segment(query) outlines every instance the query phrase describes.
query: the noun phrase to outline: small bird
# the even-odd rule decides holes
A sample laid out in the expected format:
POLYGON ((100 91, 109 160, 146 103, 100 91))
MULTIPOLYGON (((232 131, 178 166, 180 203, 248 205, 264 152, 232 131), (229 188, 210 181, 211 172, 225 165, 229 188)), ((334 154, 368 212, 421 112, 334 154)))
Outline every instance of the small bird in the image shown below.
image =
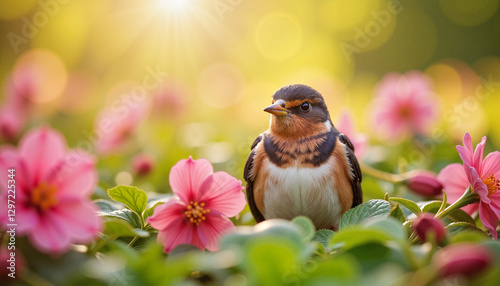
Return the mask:
POLYGON ((273 218, 292 219, 297 216, 302 215, 309 217, 317 229, 325 229, 338 230, 340 218, 347 210, 362 203, 361 172, 358 161, 354 154, 354 147, 348 137, 337 130, 332 123, 327 107, 321 94, 309 86, 298 84, 283 87, 274 93, 271 105, 263 110, 272 114, 269 129, 259 135, 252 145, 244 170, 244 178, 247 182, 246 191, 247 198, 252 214, 257 222, 273 218))

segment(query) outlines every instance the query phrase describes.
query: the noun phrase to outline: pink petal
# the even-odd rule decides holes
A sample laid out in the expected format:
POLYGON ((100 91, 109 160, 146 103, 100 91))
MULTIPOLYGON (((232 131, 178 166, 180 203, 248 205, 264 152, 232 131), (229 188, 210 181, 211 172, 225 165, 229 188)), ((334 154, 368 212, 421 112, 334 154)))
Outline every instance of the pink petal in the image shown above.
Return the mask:
POLYGON ((368 147, 369 138, 368 137, 366 134, 357 134, 357 137, 356 135, 353 142, 352 142, 355 148, 355 154, 359 160, 360 159, 363 158, 365 154, 368 147))
POLYGON ((486 136, 484 136, 481 141, 481 142, 477 144, 476 148, 473 155, 473 165, 476 169, 479 174, 482 174, 482 162, 483 158, 484 148, 486 141, 486 136))
POLYGON ((49 213, 51 212, 46 212, 40 219, 39 223, 33 231, 29 234, 29 238, 33 245, 39 250, 43 252, 50 253, 61 253, 69 249, 71 245, 70 235, 69 232, 64 230, 64 226, 60 224, 60 222, 55 214, 49 213))
POLYGON ((47 127, 42 127, 28 132, 22 139, 19 145, 19 152, 25 161, 31 178, 35 185, 45 178, 48 173, 55 165, 58 161, 63 159, 66 151, 66 145, 64 137, 57 131, 50 129, 47 127))
POLYGON ((75 150, 69 152, 65 157, 48 177, 49 183, 56 185, 58 189, 58 197, 72 197, 81 198, 88 197, 93 192, 98 180, 98 175, 95 166, 95 158, 80 150, 75 150))
MULTIPOLYGON (((463 165, 456 163, 449 165, 442 169, 437 178, 440 183, 444 186, 444 190, 447 195, 447 203, 451 204, 459 199, 463 194, 470 184, 468 180, 464 170, 463 165)), ((477 210, 478 206, 477 204, 474 204, 463 207, 462 210, 466 211, 467 213, 471 214, 477 210)))
POLYGON ((168 253, 177 246, 181 244, 187 244, 191 243, 193 235, 193 228, 194 228, 192 224, 183 220, 176 220, 171 223, 166 230, 160 230, 160 234, 157 239, 162 242, 165 248, 164 251, 168 253))
POLYGON ((207 220, 199 225, 198 230, 199 236, 206 239, 207 242, 206 247, 209 251, 217 251, 219 248, 219 241, 222 236, 227 233, 235 229, 234 224, 228 218, 214 212, 210 212, 207 216, 207 220))
POLYGON ((471 157, 473 153, 473 149, 471 137, 469 133, 467 132, 466 132, 463 139, 463 146, 469 150, 469 152, 471 155, 471 157))
POLYGON ((337 129, 349 137, 349 136, 353 135, 354 131, 353 128, 353 124, 351 116, 349 112, 350 111, 344 110, 341 114, 340 118, 338 122, 337 129))
POLYGON ((80 201, 77 202, 61 204, 56 208, 53 211, 59 222, 64 227, 64 231, 68 232, 68 233, 71 238, 72 242, 79 243, 89 243, 96 235, 97 231, 101 230, 102 226, 102 219, 96 215, 97 207, 89 201, 80 201))
POLYGON ((152 216, 147 219, 147 222, 151 224, 152 227, 159 230, 165 230, 170 225, 177 221, 184 221, 184 213, 186 209, 186 205, 184 203, 177 200, 173 199, 164 204, 160 205, 155 208, 152 216))
POLYGON ((496 151, 495 152, 489 153, 486 157, 483 162, 483 167, 481 175, 483 176, 480 176, 484 179, 491 176, 492 174, 498 179, 500 179, 500 152, 496 151))
POLYGON ((20 134, 26 123, 27 118, 23 111, 17 104, 7 103, 0 111, 0 137, 10 141, 14 140, 20 134))
POLYGON ((187 204, 191 201, 196 201, 196 196, 199 189, 205 179, 213 173, 213 168, 207 159, 203 159, 193 160, 191 156, 187 159, 180 160, 176 165, 174 165, 171 170, 169 176, 170 185, 174 193, 183 201, 187 204))
POLYGON ((204 236, 202 241, 202 239, 199 234, 198 228, 193 228, 193 235, 192 240, 190 244, 195 246, 201 249, 205 249, 205 245, 208 244, 204 236))
MULTIPOLYGON (((2 147, 0 150, 0 167, 4 170, 8 170, 11 168, 15 169, 15 180, 16 196, 24 196, 34 187, 34 183, 30 178, 26 163, 18 154, 15 149, 10 147, 2 147)), ((0 191, 7 189, 8 176, 6 175, 0 179, 0 191)))
POLYGON ((475 168, 471 167, 465 167, 464 165, 464 168, 468 168, 469 172, 468 173, 472 176, 469 179, 470 182, 474 192, 478 193, 482 202, 488 203, 491 201, 488 197, 488 190, 486 186, 483 182, 476 170, 475 168))
POLYGON ((464 164, 464 165, 473 166, 472 152, 471 154, 468 149, 462 146, 459 145, 455 147, 457 151, 464 164))
POLYGON ((21 234, 32 232, 37 227, 40 222, 40 216, 36 208, 30 207, 25 207, 25 205, 18 202, 16 210, 16 214, 15 218, 17 225, 17 231, 21 234))
POLYGON ((200 188, 198 195, 198 202, 206 202, 206 208, 211 210, 216 210, 228 217, 236 216, 238 213, 242 211, 246 204, 245 196, 242 191, 245 188, 241 186, 241 181, 237 180, 226 172, 217 172, 208 177, 200 188))
POLYGON ((495 239, 499 236, 498 235, 496 231, 496 227, 498 226, 498 221, 499 219, 494 213, 491 209, 491 206, 487 204, 481 203, 480 202, 479 209, 479 213, 481 221, 486 228, 490 229, 492 237, 495 239))
MULTIPOLYGON (((2 146, 0 149, 0 170, 3 170, 4 174, 0 177, 0 191, 7 192, 8 185, 7 183, 10 179, 7 175, 9 174, 8 171, 11 168, 16 170, 16 174, 19 164, 19 158, 14 147, 8 146, 2 146)), ((16 182, 17 184, 17 178, 15 178, 16 182)))

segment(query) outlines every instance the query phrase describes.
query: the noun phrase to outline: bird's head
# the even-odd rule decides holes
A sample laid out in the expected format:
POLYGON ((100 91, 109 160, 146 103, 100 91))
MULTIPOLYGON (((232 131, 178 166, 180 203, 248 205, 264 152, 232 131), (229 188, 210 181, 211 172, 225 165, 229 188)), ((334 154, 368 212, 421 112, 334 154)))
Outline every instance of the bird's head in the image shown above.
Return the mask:
POLYGON ((270 130, 273 134, 285 137, 306 137, 328 131, 332 128, 329 113, 323 98, 321 94, 312 88, 305 85, 298 84, 285 86, 276 91, 273 96, 272 104, 263 110, 271 114, 270 130))

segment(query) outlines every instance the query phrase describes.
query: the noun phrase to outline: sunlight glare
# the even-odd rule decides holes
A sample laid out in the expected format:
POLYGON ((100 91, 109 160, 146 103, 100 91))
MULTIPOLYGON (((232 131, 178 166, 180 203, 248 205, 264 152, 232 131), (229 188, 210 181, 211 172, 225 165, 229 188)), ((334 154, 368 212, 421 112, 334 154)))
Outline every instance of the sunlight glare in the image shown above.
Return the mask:
POLYGON ((185 10, 189 7, 190 1, 188 0, 160 0, 159 2, 161 7, 165 9, 167 9, 171 11, 176 11, 176 12, 185 10))

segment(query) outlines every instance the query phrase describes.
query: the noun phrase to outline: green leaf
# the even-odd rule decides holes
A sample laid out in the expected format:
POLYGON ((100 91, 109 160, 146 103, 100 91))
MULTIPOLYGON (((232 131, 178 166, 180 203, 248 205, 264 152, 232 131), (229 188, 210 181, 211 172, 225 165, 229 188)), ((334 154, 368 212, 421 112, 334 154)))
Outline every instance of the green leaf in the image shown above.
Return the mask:
POLYGON ((481 243, 481 244, 486 246, 490 248, 493 251, 489 252, 494 255, 496 258, 497 265, 499 262, 500 264, 500 241, 496 240, 488 240, 481 243))
POLYGON ((451 223, 445 227, 445 228, 450 235, 453 235, 460 232, 467 231, 478 231, 484 234, 485 234, 484 231, 472 224, 465 222, 453 222, 455 223, 451 223))
POLYGON ((394 197, 389 199, 392 201, 398 203, 407 208, 416 215, 418 215, 422 212, 421 210, 416 203, 410 200, 404 198, 394 197))
POLYGON ((377 216, 388 216, 391 210, 390 203, 384 200, 377 199, 371 200, 355 207, 346 212, 341 219, 340 224, 340 229, 344 228, 351 225, 359 224, 368 219, 377 216))
POLYGON ((115 218, 122 219, 126 221, 135 228, 141 228, 142 226, 141 220, 139 216, 134 212, 128 209, 121 209, 123 210, 118 210, 106 212, 97 212, 99 216, 111 218, 115 218))
POLYGON ((248 276, 248 285, 281 285, 291 283, 297 275, 295 270, 299 259, 300 247, 288 240, 279 240, 274 237, 270 237, 260 236, 248 241, 244 249, 243 258, 243 262, 247 271, 253 274, 248 276))
POLYGON ((101 238, 105 240, 110 239, 114 239, 120 237, 131 237, 136 236, 145 237, 149 236, 149 232, 142 230, 133 228, 129 223, 121 219, 111 219, 106 221, 105 222, 105 227, 104 234, 100 235, 101 238))
POLYGON ((166 203, 164 202, 160 201, 156 203, 152 206, 153 207, 148 208, 144 211, 143 216, 144 221, 153 214, 154 210, 157 206, 166 203))
POLYGON ((314 236, 316 231, 315 228, 314 224, 312 222, 308 217, 304 216, 296 216, 291 222, 299 226, 302 230, 304 234, 304 238, 306 241, 310 241, 314 236))
POLYGON ((105 211, 110 211, 119 210, 120 208, 120 206, 107 200, 101 199, 94 200, 94 202, 98 206, 100 210, 105 211))
POLYGON ((397 219, 390 217, 386 218, 380 217, 369 220, 369 221, 366 222, 365 227, 374 228, 381 229, 379 230, 385 231, 386 234, 390 234, 392 238, 395 238, 399 240, 404 240, 407 238, 405 229, 403 227, 401 223, 397 219))
POLYGON ((325 249, 328 249, 328 246, 330 241, 332 237, 335 233, 331 230, 327 229, 319 229, 311 240, 319 242, 325 249))
POLYGON ((482 242, 487 240, 491 240, 491 239, 486 233, 477 231, 466 230, 464 231, 458 232, 454 234, 454 235, 450 237, 449 242, 451 244, 465 242, 482 242))
POLYGON ((360 226, 354 226, 335 233, 332 238, 329 245, 330 249, 341 248, 345 250, 361 245, 369 243, 381 243, 392 240, 392 236, 384 230, 376 228, 367 228, 360 226))
POLYGON ((391 211, 390 216, 393 217, 403 223, 404 221, 405 223, 406 219, 403 211, 400 206, 400 204, 397 204, 391 211))
MULTIPOLYGON (((457 209, 448 215, 447 218, 448 218, 455 222, 460 222, 460 221, 469 223, 475 225, 475 223, 471 216, 462 210, 461 209, 457 209)), ((434 213, 434 214, 438 211, 442 204, 442 202, 440 201, 432 201, 427 203, 422 206, 422 211, 427 212, 434 213)), ((449 206, 449 204, 446 205, 449 206)))
POLYGON ((120 185, 115 187, 108 190, 108 194, 114 201, 120 202, 124 204, 133 211, 140 215, 146 209, 147 205, 147 196, 144 191, 133 186, 120 185))
POLYGON ((328 260, 320 261, 322 263, 316 263, 316 260, 312 260, 314 267, 305 268, 303 272, 308 275, 304 284, 299 280, 300 276, 298 275, 295 281, 290 281, 292 285, 360 285, 359 280, 363 276, 358 262, 350 255, 341 255, 328 260))

